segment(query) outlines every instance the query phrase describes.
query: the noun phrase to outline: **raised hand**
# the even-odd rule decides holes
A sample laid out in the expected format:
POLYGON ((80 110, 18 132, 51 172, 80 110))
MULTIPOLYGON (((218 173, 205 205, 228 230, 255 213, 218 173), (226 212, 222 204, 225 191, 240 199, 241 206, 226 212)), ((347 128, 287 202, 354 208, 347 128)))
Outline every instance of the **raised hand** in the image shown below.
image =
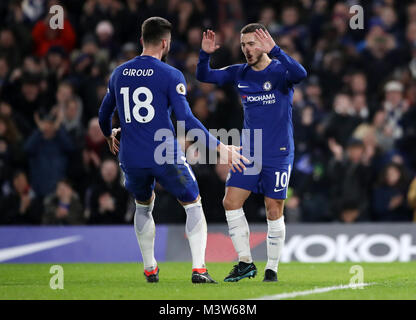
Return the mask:
POLYGON ((329 138, 328 141, 328 146, 337 161, 341 161, 343 158, 344 151, 342 146, 336 142, 337 141, 333 138, 329 138))
POLYGON ((255 34, 255 36, 258 42, 259 42, 259 46, 255 48, 260 51, 268 54, 273 49, 276 44, 272 37, 267 30, 265 31, 261 29, 256 29, 255 34))
POLYGON ((202 45, 201 46, 203 51, 209 54, 211 54, 217 50, 220 46, 215 44, 215 32, 212 32, 214 31, 208 29, 205 33, 204 31, 203 34, 202 45))

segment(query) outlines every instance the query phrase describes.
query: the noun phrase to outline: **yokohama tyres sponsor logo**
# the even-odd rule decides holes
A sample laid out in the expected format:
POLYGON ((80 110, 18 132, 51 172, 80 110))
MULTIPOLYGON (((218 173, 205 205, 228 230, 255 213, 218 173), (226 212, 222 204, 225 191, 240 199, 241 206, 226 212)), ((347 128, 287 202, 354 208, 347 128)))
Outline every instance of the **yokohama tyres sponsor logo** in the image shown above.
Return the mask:
POLYGON ((270 94, 265 94, 256 96, 244 95, 242 97, 244 100, 245 98, 247 102, 258 102, 263 101, 274 100, 275 98, 274 92, 270 94))
POLYGON ((326 235, 316 234, 307 236, 295 235, 286 241, 281 258, 281 262, 289 262, 295 260, 302 262, 329 262, 333 261, 340 262, 350 261, 355 262, 390 262, 397 261, 406 262, 416 258, 416 245, 411 234, 403 234, 397 237, 387 234, 375 234, 369 235, 363 234, 359 234, 351 236, 344 234, 339 234, 335 238, 326 235))

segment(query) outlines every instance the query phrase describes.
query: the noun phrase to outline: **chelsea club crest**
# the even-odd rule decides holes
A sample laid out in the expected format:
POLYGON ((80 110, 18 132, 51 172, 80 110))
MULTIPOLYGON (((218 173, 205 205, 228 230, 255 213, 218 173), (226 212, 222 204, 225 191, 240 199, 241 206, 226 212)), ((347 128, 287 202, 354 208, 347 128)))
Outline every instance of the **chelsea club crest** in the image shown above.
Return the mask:
POLYGON ((271 83, 270 81, 266 81, 263 85, 263 89, 266 91, 270 91, 272 87, 271 83))

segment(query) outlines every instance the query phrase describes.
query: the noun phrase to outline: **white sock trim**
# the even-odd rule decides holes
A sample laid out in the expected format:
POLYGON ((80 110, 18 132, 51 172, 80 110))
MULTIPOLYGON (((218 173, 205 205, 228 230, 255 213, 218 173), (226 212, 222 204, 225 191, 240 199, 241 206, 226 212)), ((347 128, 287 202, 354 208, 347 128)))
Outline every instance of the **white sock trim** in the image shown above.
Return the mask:
POLYGON ((185 205, 182 207, 186 210, 196 206, 202 206, 201 199, 201 197, 198 201, 187 205, 185 205))
POLYGON ((267 219, 267 223, 269 231, 270 230, 279 231, 285 228, 284 217, 283 215, 282 217, 276 220, 271 220, 267 219))
POLYGON ((147 208, 152 207, 154 206, 155 198, 154 196, 153 199, 150 203, 151 204, 145 205, 137 203, 137 201, 135 201, 136 207, 137 209, 137 207, 142 208, 147 208))
POLYGON ((235 220, 244 216, 245 215, 242 207, 238 209, 234 210, 227 210, 225 211, 227 223, 228 222, 235 220))

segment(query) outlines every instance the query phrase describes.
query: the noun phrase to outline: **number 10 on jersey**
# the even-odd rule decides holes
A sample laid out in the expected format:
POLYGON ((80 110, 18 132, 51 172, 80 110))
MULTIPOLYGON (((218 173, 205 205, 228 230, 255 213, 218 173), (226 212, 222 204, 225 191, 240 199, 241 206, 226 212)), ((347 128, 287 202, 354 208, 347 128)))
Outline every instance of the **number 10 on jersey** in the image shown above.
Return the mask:
MULTIPOLYGON (((153 119, 155 112, 154 108, 151 104, 153 100, 153 95, 151 91, 146 87, 139 87, 134 90, 132 97, 134 104, 134 106, 132 110, 133 116, 135 120, 141 123, 148 123, 153 119), (140 115, 139 110, 144 107, 147 111, 147 114, 144 116, 140 115), (139 97, 141 93, 145 96, 145 100, 141 101, 139 97)), ((130 87, 121 87, 120 92, 123 96, 124 111, 125 119, 126 123, 131 123, 130 98, 129 91, 130 87)))

